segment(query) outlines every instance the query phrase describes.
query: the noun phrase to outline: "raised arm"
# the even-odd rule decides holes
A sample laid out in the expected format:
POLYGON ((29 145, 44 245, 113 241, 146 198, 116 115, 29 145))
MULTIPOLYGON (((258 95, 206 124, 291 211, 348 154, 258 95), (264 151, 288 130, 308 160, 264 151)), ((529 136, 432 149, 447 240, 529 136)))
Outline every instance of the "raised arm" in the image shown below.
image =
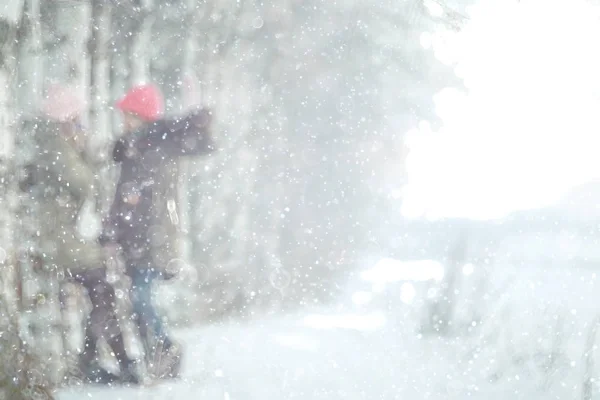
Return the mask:
POLYGON ((216 150, 215 144, 212 138, 211 129, 212 114, 208 109, 198 109, 186 115, 175 118, 159 120, 137 131, 118 140, 113 149, 113 160, 119 163, 126 158, 133 158, 150 150, 159 148, 169 156, 174 157, 189 155, 204 155, 216 150))

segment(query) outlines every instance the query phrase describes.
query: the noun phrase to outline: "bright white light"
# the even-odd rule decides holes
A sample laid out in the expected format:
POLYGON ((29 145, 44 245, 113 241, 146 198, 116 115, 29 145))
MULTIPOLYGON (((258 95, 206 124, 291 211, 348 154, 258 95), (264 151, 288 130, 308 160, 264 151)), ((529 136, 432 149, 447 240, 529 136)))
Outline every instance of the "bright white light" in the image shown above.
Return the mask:
POLYGON ((444 269, 442 264, 436 261, 432 260, 402 261, 389 258, 383 258, 370 269, 362 272, 360 277, 364 280, 377 284, 382 284, 401 281, 426 281, 433 280, 438 281, 442 279, 444 275, 444 269))
POLYGON ((407 282, 403 284, 402 285, 400 289, 400 298, 403 303, 407 304, 411 304, 414 299, 416 295, 416 290, 413 284, 407 282))
POLYGON ((402 196, 402 190, 400 189, 393 189, 391 193, 391 197, 394 199, 400 199, 402 196))
POLYGON ((468 263, 464 265, 462 269, 462 273, 467 276, 471 275, 474 271, 475 267, 473 264, 469 263, 468 263))
POLYGON ((420 36, 420 42, 421 46, 425 49, 429 49, 432 47, 432 43, 433 41, 431 33, 427 32, 423 32, 420 36))
POLYGON ((375 293, 379 294, 384 292, 385 290, 385 282, 374 282, 372 286, 372 292, 375 293))
POLYGON ((444 13, 444 11, 442 7, 438 2, 431 0, 425 0, 423 4, 431 16, 436 17, 442 17, 444 13))
POLYGON ((275 341, 281 345, 301 350, 314 350, 318 347, 318 343, 313 339, 309 337, 298 335, 275 335, 275 341))
POLYGON ((360 305, 364 305, 369 303, 372 299, 372 294, 368 292, 364 291, 358 291, 354 293, 353 292, 352 299, 353 303, 360 306, 360 305))
POLYGON ((371 331, 379 329, 385 325, 386 320, 385 316, 381 311, 366 315, 357 315, 353 314, 343 315, 332 315, 314 314, 306 316, 303 321, 306 326, 317 329, 336 329, 336 328, 357 330, 362 331, 371 331))
POLYGON ((600 33, 600 8, 586 0, 572 0, 567 8, 562 0, 530 0, 526 2, 482 0, 469 9, 469 18, 460 33, 436 32, 427 37, 437 57, 446 63, 452 63, 463 78, 468 90, 464 93, 454 89, 443 90, 435 98, 436 110, 443 122, 443 127, 436 133, 423 124, 418 127, 419 135, 411 135, 406 165, 409 183, 404 194, 403 214, 410 217, 432 216, 439 217, 500 218, 515 210, 540 207, 556 203, 565 192, 575 186, 600 177, 600 159, 597 155, 600 139, 596 133, 600 130, 600 53, 593 51, 600 33))

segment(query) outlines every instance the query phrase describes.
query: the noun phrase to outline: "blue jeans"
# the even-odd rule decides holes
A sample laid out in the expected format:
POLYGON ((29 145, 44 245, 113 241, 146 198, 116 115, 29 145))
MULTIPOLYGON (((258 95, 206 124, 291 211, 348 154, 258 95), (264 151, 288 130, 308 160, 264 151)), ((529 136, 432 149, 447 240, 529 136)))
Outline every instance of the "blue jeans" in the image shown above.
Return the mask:
POLYGON ((154 335, 155 340, 165 339, 166 335, 165 328, 161 318, 158 315, 152 301, 152 285, 153 281, 160 277, 160 272, 152 268, 139 268, 131 265, 128 269, 128 275, 132 278, 131 299, 133 311, 136 315, 136 321, 143 341, 148 343, 149 327, 154 335))

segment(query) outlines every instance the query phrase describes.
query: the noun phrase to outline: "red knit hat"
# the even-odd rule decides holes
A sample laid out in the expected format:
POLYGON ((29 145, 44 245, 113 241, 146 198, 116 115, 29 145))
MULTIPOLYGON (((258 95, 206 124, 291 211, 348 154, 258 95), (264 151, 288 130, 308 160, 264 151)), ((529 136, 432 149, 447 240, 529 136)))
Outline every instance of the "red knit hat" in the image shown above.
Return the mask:
POLYGON ((134 114, 147 121, 154 121, 160 118, 163 113, 164 103, 162 94, 156 85, 146 84, 133 87, 128 91, 124 97, 117 102, 116 107, 122 111, 134 114))

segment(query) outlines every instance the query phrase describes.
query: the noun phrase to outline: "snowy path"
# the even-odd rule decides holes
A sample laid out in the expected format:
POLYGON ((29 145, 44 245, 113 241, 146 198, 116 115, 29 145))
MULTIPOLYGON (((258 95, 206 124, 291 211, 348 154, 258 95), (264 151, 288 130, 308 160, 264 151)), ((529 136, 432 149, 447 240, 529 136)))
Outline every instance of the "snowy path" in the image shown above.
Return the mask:
POLYGON ((176 398, 183 399, 247 400, 252 399, 426 399, 428 390, 441 395, 447 388, 429 387, 430 382, 435 382, 427 365, 437 364, 435 351, 415 353, 415 347, 402 338, 384 345, 380 337, 373 337, 374 333, 359 332, 354 330, 317 330, 304 326, 302 317, 289 317, 245 324, 232 324, 192 330, 180 331, 178 336, 185 344, 187 352, 182 380, 147 388, 105 388, 89 386, 61 391, 58 398, 62 400, 89 398, 101 400, 150 399, 176 398), (415 364, 415 356, 420 357, 420 362, 415 364))
POLYGON ((88 398, 102 400, 154 399, 253 400, 300 400, 364 400, 379 399, 383 400, 462 399, 468 398, 489 399, 533 399, 528 395, 518 396, 508 387, 503 391, 494 390, 495 398, 490 392, 478 393, 466 382, 478 380, 458 371, 452 356, 453 346, 439 341, 430 342, 419 340, 413 335, 399 335, 395 337, 379 333, 370 333, 347 330, 316 330, 303 326, 303 318, 287 317, 282 319, 244 325, 236 324, 192 330, 181 331, 178 336, 185 344, 188 351, 182 379, 147 388, 106 388, 89 386, 62 391, 57 399, 66 400, 88 398))
POLYGON ((360 331, 353 329, 317 329, 306 324, 306 314, 275 317, 244 323, 235 323, 177 331, 177 337, 185 344, 186 352, 182 379, 147 388, 106 388, 90 386, 61 390, 58 400, 90 398, 100 400, 157 399, 210 400, 305 400, 369 400, 514 399, 533 400, 580 398, 582 344, 588 324, 597 312, 600 281, 590 272, 547 271, 543 276, 537 271, 521 271, 517 284, 508 292, 505 301, 512 313, 507 321, 501 311, 484 330, 504 334, 499 343, 477 342, 478 338, 442 339, 419 339, 415 334, 414 321, 379 331, 360 331), (540 338, 550 338, 555 334, 551 326, 545 325, 540 310, 549 306, 552 314, 567 316, 567 330, 572 333, 565 338, 564 349, 569 358, 564 368, 551 377, 549 390, 541 391, 539 387, 540 378, 528 359, 523 366, 501 366, 504 374, 500 383, 488 383, 491 367, 516 350, 532 353, 540 338), (474 344, 488 347, 476 360, 468 360, 467 353, 474 344))

